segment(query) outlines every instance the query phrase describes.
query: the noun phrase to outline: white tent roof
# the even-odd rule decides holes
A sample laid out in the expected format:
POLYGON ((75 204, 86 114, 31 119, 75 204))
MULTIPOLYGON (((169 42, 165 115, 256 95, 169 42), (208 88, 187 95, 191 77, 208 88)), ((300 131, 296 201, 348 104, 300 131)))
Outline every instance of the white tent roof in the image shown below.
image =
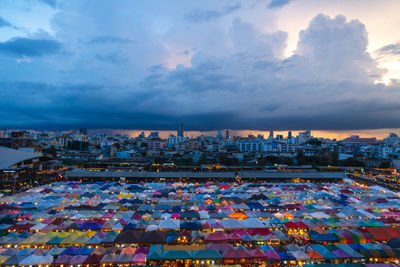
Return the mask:
POLYGON ((158 224, 159 229, 179 229, 180 227, 180 221, 174 219, 168 218, 164 220, 161 220, 159 224, 159 226, 158 224))

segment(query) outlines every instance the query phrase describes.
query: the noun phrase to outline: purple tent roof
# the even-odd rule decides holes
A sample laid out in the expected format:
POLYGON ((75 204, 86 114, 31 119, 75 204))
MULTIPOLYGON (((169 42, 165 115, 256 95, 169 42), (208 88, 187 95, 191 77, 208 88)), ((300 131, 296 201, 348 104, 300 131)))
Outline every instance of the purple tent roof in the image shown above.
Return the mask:
POLYGON ((72 257, 73 256, 63 254, 59 256, 58 256, 56 261, 54 262, 57 264, 68 264, 70 261, 72 257))
POLYGON ((268 259, 275 260, 281 260, 280 256, 273 250, 267 250, 269 251, 264 251, 268 259))
POLYGON ((88 256, 86 255, 77 255, 72 257, 68 264, 71 265, 82 265, 85 261, 88 256))
POLYGON ((145 254, 147 255, 149 251, 149 247, 139 247, 138 249, 137 247, 135 254, 141 254, 139 253, 145 254))
POLYGON ((227 243, 209 243, 211 244, 206 244, 206 248, 209 249, 217 250, 223 253, 226 251, 233 249, 233 246, 231 244, 227 243))
POLYGON ((351 258, 351 256, 342 250, 340 248, 339 250, 331 251, 333 254, 339 258, 351 258))

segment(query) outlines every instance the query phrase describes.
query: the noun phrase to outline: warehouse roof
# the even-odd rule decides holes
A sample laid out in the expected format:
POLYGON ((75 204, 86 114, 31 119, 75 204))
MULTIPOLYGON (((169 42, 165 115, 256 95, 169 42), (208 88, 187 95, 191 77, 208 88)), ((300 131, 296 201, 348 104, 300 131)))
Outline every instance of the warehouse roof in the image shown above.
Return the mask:
MULTIPOLYGON (((103 177, 107 178, 118 177, 141 178, 194 178, 203 179, 218 178, 235 179, 236 173, 234 172, 143 172, 135 171, 137 172, 119 171, 93 171, 78 169, 74 169, 74 170, 67 172, 67 177, 73 178, 74 177, 103 177)), ((341 179, 345 178, 345 174, 341 172, 268 172, 258 171, 260 172, 252 171, 241 171, 236 174, 243 178, 275 179, 295 178, 314 179, 341 179)))
POLYGON ((8 169, 21 162, 24 161, 36 158, 42 157, 43 155, 35 153, 18 150, 13 149, 5 147, 0 147, 0 169, 8 169))

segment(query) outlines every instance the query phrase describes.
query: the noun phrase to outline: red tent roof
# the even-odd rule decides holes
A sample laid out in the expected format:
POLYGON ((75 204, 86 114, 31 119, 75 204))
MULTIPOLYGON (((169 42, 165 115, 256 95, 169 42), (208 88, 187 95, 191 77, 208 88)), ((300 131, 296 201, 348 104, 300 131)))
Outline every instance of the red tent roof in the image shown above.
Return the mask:
POLYGON ((290 221, 290 222, 285 223, 285 226, 288 228, 308 228, 308 226, 301 221, 295 222, 290 221))
POLYGON ((241 250, 234 249, 227 251, 223 254, 223 258, 226 259, 238 259, 247 258, 251 258, 251 257, 250 253, 246 250, 241 250))
POLYGON ((370 233, 374 238, 375 240, 380 241, 386 241, 392 239, 390 238, 400 237, 400 228, 382 227, 368 227, 370 228, 366 228, 366 231, 370 233))
POLYGON ((205 236, 205 240, 208 241, 225 241, 229 239, 226 233, 220 232, 213 232, 215 233, 211 233, 205 236))
POLYGON ((257 248, 249 251, 250 255, 254 258, 267 258, 266 254, 259 248, 257 248))

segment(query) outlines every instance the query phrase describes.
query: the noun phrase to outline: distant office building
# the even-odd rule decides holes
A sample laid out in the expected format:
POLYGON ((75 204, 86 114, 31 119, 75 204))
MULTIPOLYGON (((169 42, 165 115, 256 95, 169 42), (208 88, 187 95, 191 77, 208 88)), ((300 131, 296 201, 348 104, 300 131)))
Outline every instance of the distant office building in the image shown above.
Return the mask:
POLYGON ((151 132, 149 136, 147 137, 150 139, 159 139, 159 132, 158 131, 156 132, 151 132))
POLYGON ((297 141, 300 145, 301 144, 308 142, 311 138, 311 132, 312 131, 308 130, 304 132, 301 132, 298 134, 297 141))
POLYGON ((222 138, 222 132, 220 131, 218 131, 217 135, 217 139, 221 140, 222 138))
POLYGON ((161 150, 165 147, 166 143, 164 140, 158 139, 149 139, 145 141, 147 145, 149 151, 157 151, 161 150))
POLYGON ((229 130, 226 130, 225 137, 227 139, 231 138, 230 137, 230 135, 229 130))
POLYGON ((184 136, 183 123, 184 122, 179 122, 177 126, 177 136, 183 137, 184 136))
POLYGON ((272 130, 271 130, 269 134, 269 137, 272 138, 274 137, 274 134, 272 130))
POLYGON ((371 144, 375 144, 377 141, 375 137, 371 138, 361 138, 357 135, 353 135, 343 140, 344 143, 349 144, 362 144, 366 145, 371 144))
POLYGON ((168 139, 168 147, 174 147, 178 144, 184 143, 184 142, 188 140, 189 139, 181 136, 178 136, 170 135, 168 139))
POLYGON ((6 138, 0 138, 0 146, 16 149, 20 148, 21 147, 33 147, 33 141, 31 138, 25 137, 10 137, 6 138))
POLYGON ((288 131, 288 139, 291 139, 292 137, 292 132, 290 131, 288 131))
POLYGON ((79 131, 79 133, 83 135, 87 135, 87 128, 81 128, 79 131))

